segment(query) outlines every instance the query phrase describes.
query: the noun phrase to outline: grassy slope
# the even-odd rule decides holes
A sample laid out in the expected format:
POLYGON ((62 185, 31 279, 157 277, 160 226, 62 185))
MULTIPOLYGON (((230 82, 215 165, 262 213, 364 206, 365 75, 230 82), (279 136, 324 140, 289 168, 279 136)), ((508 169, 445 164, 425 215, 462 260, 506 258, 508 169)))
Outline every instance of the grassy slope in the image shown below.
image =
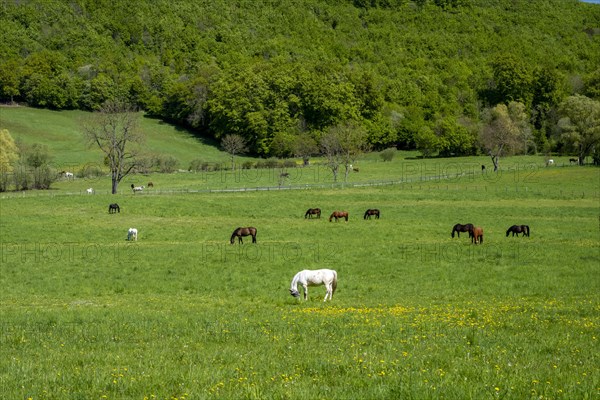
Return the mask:
MULTIPOLYGON (((55 111, 22 107, 0 107, 0 129, 8 129, 15 140, 22 140, 26 143, 40 143, 48 146, 57 170, 75 170, 79 167, 91 163, 101 163, 103 158, 101 152, 96 148, 87 146, 82 135, 79 122, 87 113, 79 111, 55 111)), ((170 155, 178 159, 180 168, 187 169, 191 160, 199 158, 208 162, 222 162, 227 160, 226 155, 217 149, 212 142, 204 142, 187 131, 154 119, 140 118, 140 128, 146 134, 147 140, 144 146, 147 152, 154 154, 170 155)))

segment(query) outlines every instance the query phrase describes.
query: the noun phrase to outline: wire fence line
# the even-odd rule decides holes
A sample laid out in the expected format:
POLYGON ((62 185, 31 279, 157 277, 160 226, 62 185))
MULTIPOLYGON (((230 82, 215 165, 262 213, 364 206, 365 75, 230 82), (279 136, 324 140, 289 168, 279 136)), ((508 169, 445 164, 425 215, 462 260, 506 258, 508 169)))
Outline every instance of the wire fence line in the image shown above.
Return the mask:
MULTIPOLYGON (((469 171, 452 174, 445 174, 423 175, 416 177, 402 177, 394 179, 353 182, 326 182, 263 186, 239 186, 219 188, 187 188, 145 189, 141 192, 131 193, 129 189, 120 191, 115 195, 123 195, 127 194, 136 196, 155 195, 206 193, 230 193, 297 190, 338 189, 386 186, 399 186, 404 189, 411 190, 435 190, 454 191, 466 190, 491 192, 545 194, 555 197, 582 198, 600 198, 600 188, 586 188, 579 191, 552 186, 545 190, 529 186, 540 182, 535 182, 535 177, 521 177, 514 185, 496 184, 499 179, 498 173, 469 171), (466 184, 461 185, 461 181, 472 181, 481 176, 487 184, 478 185, 466 184)), ((82 195, 86 196, 111 194, 110 190, 94 190, 90 193, 87 188, 77 191, 65 191, 58 192, 50 190, 42 191, 28 191, 5 193, 0 198, 15 198, 31 196, 64 196, 82 195)), ((510 169, 500 171, 504 174, 516 172, 510 169)))

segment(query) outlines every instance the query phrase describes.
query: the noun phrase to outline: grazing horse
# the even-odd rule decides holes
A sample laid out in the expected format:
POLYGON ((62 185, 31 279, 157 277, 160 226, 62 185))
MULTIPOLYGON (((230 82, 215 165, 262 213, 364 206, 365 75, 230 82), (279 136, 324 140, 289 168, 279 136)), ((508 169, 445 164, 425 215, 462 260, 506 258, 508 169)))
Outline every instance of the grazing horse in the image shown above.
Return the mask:
POLYGON ((305 218, 312 218, 313 215, 316 215, 317 218, 320 218, 321 214, 321 209, 319 208, 310 208, 306 211, 305 216, 305 218))
POLYGON ((344 218, 347 223, 349 215, 347 211, 334 211, 329 218, 329 222, 331 222, 334 217, 335 219, 335 221, 338 222, 338 219, 344 218))
POLYGON ((110 204, 108 209, 109 213, 120 213, 120 208, 118 204, 117 203, 114 203, 110 204))
POLYGON ((577 158, 570 158, 569 160, 570 164, 574 164, 573 163, 577 164, 579 163, 579 159, 577 158))
POLYGON ((138 237, 138 230, 135 228, 129 228, 128 233, 127 239, 128 241, 133 240, 137 241, 138 237))
POLYGON ((475 244, 482 244, 483 242, 483 228, 479 227, 474 227, 472 231, 471 241, 475 244))
POLYGON ((145 186, 141 185, 143 186, 136 186, 133 184, 131 184, 131 187, 134 193, 138 192, 142 192, 145 187, 145 186))
POLYGON ((300 294, 298 290, 298 284, 302 285, 304 292, 304 300, 308 300, 308 286, 314 286, 325 285, 326 289, 326 293, 324 301, 327 301, 328 296, 331 301, 337 286, 337 273, 335 270, 325 269, 321 269, 317 270, 303 270, 297 273, 292 280, 290 290, 290 294, 294 297, 299 298, 300 294))
POLYGON ((379 209, 367 209, 364 215, 364 219, 369 219, 372 217, 370 216, 375 216, 376 220, 380 218, 380 213, 379 209))
POLYGON ((95 193, 94 189, 93 188, 90 188, 86 189, 87 194, 91 194, 90 195, 95 193))
POLYGON ((472 234, 473 228, 473 224, 469 223, 465 224, 458 224, 454 225, 454 226, 451 233, 453 239, 455 235, 455 231, 458 235, 459 238, 460 236, 460 232, 469 232, 469 237, 472 238, 473 232, 472 234))
POLYGON ((507 229, 506 236, 507 238, 512 231, 512 233, 513 238, 516 234, 518 238, 518 234, 522 233, 524 238, 525 236, 529 237, 530 236, 529 231, 530 233, 529 226, 527 225, 514 225, 507 229))
POLYGON ((147 187, 149 188, 153 188, 154 186, 153 182, 148 182, 147 187))
POLYGON ((547 159, 545 163, 547 167, 548 166, 554 165, 554 160, 552 159, 548 159, 548 161, 547 159))
POLYGON ((242 244, 243 244, 243 242, 242 237, 247 236, 252 236, 252 243, 257 243, 256 239, 257 229, 254 227, 238 227, 238 228, 234 230, 230 239, 230 243, 233 245, 236 237, 238 238, 238 242, 242 244))

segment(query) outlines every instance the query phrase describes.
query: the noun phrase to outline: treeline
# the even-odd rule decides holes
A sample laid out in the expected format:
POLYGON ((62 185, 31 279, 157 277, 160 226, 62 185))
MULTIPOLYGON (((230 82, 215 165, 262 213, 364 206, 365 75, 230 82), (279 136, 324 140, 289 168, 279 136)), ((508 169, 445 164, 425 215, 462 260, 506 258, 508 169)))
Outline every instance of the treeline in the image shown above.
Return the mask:
POLYGON ((300 137, 318 141, 329 129, 351 121, 366 131, 366 140, 373 150, 391 147, 424 149, 427 154, 456 155, 476 154, 482 148, 477 138, 487 111, 499 104, 522 103, 534 136, 529 150, 550 152, 564 144, 553 137, 560 103, 573 94, 600 100, 600 7, 571 0, 416 0, 290 0, 259 2, 248 0, 107 0, 6 0, 0 8, 2 31, 0 38, 0 100, 47 108, 96 110, 108 100, 125 100, 153 116, 186 126, 203 135, 219 139, 229 134, 242 135, 252 153, 264 157, 294 155, 300 137))

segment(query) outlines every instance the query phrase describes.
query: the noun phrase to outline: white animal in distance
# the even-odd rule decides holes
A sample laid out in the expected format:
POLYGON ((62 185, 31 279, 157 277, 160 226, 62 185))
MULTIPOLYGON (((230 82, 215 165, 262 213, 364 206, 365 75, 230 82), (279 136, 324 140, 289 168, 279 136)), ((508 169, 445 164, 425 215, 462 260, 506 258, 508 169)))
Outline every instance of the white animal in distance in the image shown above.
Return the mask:
POLYGON ((129 241, 133 240, 137 241, 138 237, 138 230, 135 228, 129 228, 128 233, 127 240, 129 241))

